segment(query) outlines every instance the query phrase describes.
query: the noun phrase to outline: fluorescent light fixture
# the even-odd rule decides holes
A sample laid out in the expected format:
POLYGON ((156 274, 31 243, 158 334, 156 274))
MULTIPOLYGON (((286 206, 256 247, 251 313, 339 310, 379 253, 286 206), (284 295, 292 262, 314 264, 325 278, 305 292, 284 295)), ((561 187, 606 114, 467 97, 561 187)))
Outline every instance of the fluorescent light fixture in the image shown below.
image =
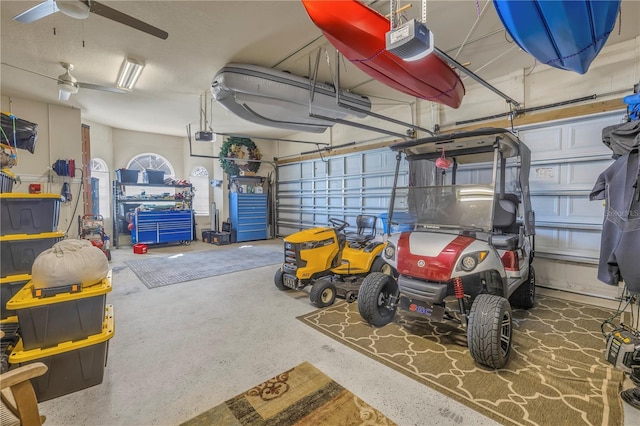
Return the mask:
POLYGON ((116 87, 126 90, 132 90, 134 87, 145 65, 144 62, 138 61, 130 58, 126 58, 123 62, 116 83, 116 87))

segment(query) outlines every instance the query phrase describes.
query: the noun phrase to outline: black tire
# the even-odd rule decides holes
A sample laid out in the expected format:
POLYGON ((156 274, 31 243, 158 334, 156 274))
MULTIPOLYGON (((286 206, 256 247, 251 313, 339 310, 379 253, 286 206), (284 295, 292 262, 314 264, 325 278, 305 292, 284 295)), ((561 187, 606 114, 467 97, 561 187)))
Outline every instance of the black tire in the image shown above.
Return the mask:
POLYGON ((510 305, 507 299, 496 295, 481 294, 476 297, 470 311, 467 333, 468 345, 471 355, 477 363, 496 369, 504 367, 508 361, 510 355, 512 332, 512 313, 510 305))
POLYGON ((331 282, 326 280, 317 280, 312 286, 310 293, 310 300, 313 305, 319 308, 323 308, 331 305, 334 303, 337 293, 335 285, 331 282))
POLYGON ((284 291, 289 290, 289 288, 284 285, 283 278, 283 273, 281 269, 277 269, 274 276, 274 281, 275 285, 279 290, 284 291))
POLYGON ((109 262, 110 261, 112 260, 111 253, 111 252, 109 248, 106 252, 106 256, 109 262))
POLYGON ((397 274, 395 270, 391 265, 384 261, 384 259, 379 256, 374 259, 370 272, 380 272, 386 275, 392 276, 393 277, 397 277, 397 274))
POLYGON ((361 285, 358 296, 358 307, 360 315, 365 321, 374 326, 381 327, 389 323, 393 320, 397 308, 390 309, 386 306, 390 296, 395 296, 397 293, 397 284, 394 278, 381 272, 373 272, 366 276, 361 285))
POLYGON ((512 294, 510 298, 510 302, 513 306, 525 309, 529 309, 534 306, 535 298, 535 291, 536 293, 535 285, 536 281, 535 272, 533 265, 529 265, 529 272, 527 280, 521 284, 519 288, 512 294))

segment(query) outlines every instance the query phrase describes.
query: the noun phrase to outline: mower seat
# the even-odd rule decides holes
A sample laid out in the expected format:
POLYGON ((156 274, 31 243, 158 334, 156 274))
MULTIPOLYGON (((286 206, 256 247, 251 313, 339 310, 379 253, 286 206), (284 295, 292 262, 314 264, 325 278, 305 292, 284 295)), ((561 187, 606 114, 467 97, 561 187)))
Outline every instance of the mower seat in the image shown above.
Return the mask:
POLYGON ((358 215, 356 219, 357 231, 355 232, 349 232, 345 233, 348 242, 357 245, 363 245, 375 238, 377 229, 376 230, 377 216, 371 215, 358 215))

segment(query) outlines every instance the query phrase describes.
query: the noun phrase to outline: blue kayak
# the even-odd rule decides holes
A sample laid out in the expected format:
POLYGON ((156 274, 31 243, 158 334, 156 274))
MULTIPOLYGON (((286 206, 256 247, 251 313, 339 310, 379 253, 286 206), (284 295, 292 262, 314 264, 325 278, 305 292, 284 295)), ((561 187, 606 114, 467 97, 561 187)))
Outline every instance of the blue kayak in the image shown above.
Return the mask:
POLYGON ((574 71, 580 74, 586 73, 590 65, 605 44, 611 31, 613 30, 622 0, 494 0, 494 5, 503 24, 510 35, 521 48, 543 63, 561 69, 574 71))

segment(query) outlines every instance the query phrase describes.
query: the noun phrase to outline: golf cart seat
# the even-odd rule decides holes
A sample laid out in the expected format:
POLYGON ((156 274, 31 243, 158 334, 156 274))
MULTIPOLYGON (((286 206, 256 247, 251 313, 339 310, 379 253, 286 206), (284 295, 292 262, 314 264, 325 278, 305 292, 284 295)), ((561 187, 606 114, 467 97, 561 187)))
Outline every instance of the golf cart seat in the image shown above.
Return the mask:
POLYGON ((497 232, 491 236, 491 242, 496 248, 508 250, 514 250, 518 248, 520 241, 519 229, 520 225, 517 220, 518 207, 519 203, 519 199, 517 195, 512 193, 506 193, 502 199, 496 198, 494 206, 494 232, 497 232))
POLYGON ((357 231, 355 232, 348 232, 345 234, 348 242, 358 245, 363 245, 375 238, 376 232, 377 216, 371 215, 358 215, 356 219, 357 231))

